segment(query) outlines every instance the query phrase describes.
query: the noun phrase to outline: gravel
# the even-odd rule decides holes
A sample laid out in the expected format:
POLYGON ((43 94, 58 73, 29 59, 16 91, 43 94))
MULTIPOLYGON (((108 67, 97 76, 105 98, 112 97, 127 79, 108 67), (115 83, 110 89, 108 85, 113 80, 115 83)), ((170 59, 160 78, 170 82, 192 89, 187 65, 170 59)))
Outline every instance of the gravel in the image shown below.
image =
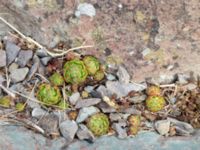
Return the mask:
POLYGON ((176 132, 178 135, 187 136, 192 135, 190 134, 194 133, 194 128, 188 123, 177 120, 173 118, 168 117, 167 120, 171 122, 173 126, 174 124, 176 131, 176 132))
POLYGON ((59 134, 58 125, 58 117, 56 115, 50 114, 49 115, 45 115, 47 116, 41 118, 38 124, 45 132, 46 134, 50 136, 51 135, 61 135, 59 134))
POLYGON ((6 51, 7 61, 7 65, 11 64, 15 59, 17 56, 20 50, 20 47, 19 47, 15 44, 11 42, 7 41, 6 44, 6 51))
POLYGON ((77 135, 77 137, 81 140, 85 140, 94 141, 95 139, 95 137, 91 131, 83 124, 79 124, 79 128, 76 135, 77 135))
POLYGON ((19 66, 21 67, 25 67, 30 60, 31 58, 32 60, 33 52, 32 50, 21 50, 18 55, 17 60, 18 61, 16 61, 19 66))
POLYGON ((6 52, 2 50, 0 50, 0 67, 2 67, 6 66, 6 52))
POLYGON ((86 99, 78 100, 78 101, 75 106, 76 109, 83 108, 81 107, 86 107, 90 106, 95 105, 101 102, 101 99, 99 98, 90 98, 86 99))
POLYGON ((42 116, 46 117, 44 116, 49 114, 48 113, 48 112, 41 108, 34 108, 32 111, 31 115, 33 116, 31 117, 34 117, 38 119, 42 116))
POLYGON ((155 126, 156 129, 160 135, 167 135, 170 129, 170 121, 168 120, 158 120, 160 121, 156 121, 155 126))
POLYGON ((121 83, 123 83, 128 84, 130 81, 130 76, 126 69, 122 66, 119 66, 117 73, 118 78, 121 83))
POLYGON ((48 62, 53 58, 51 57, 44 57, 40 59, 42 64, 45 66, 49 63, 48 62))
POLYGON ((76 121, 78 123, 85 121, 88 117, 101 111, 97 108, 93 106, 89 106, 91 107, 87 107, 81 108, 78 114, 76 121))
POLYGON ((30 80, 35 73, 36 73, 38 69, 40 64, 40 60, 38 56, 36 55, 34 55, 33 59, 33 63, 32 67, 31 67, 29 72, 28 75, 27 79, 30 80))
POLYGON ((145 102, 145 100, 147 96, 144 94, 142 95, 140 95, 132 97, 129 98, 128 101, 136 104, 138 103, 142 103, 144 100, 145 102))
POLYGON ((107 74, 106 76, 107 80, 111 81, 116 80, 116 77, 115 76, 111 74, 107 74))
POLYGON ((29 68, 25 67, 26 68, 21 68, 13 70, 10 74, 11 81, 14 83, 16 83, 24 80, 27 75, 29 71, 29 68))
POLYGON ((82 3, 80 4, 79 4, 76 11, 75 10, 75 15, 76 17, 80 17, 81 15, 85 15, 90 17, 94 17, 96 15, 96 11, 93 5, 88 3, 82 3))
POLYGON ((71 142, 73 140, 76 133, 78 129, 78 127, 77 123, 73 120, 66 120, 64 121, 59 125, 60 131, 64 138, 65 137, 67 141, 67 142, 71 142))
POLYGON ((111 93, 112 91, 112 94, 116 94, 118 98, 126 96, 130 93, 128 92, 135 91, 144 91, 142 90, 146 89, 146 85, 133 83, 124 84, 118 81, 107 81, 106 84, 107 90, 108 88, 111 93))
POLYGON ((76 92, 72 94, 69 98, 69 102, 73 105, 75 105, 80 98, 80 93, 78 92, 76 92))
POLYGON ((11 73, 13 70, 18 69, 19 65, 17 63, 13 63, 9 66, 8 71, 11 73))
POLYGON ((118 138, 119 138, 123 139, 127 137, 127 133, 126 128, 125 128, 127 124, 124 122, 120 123, 113 123, 112 127, 117 133, 118 138))

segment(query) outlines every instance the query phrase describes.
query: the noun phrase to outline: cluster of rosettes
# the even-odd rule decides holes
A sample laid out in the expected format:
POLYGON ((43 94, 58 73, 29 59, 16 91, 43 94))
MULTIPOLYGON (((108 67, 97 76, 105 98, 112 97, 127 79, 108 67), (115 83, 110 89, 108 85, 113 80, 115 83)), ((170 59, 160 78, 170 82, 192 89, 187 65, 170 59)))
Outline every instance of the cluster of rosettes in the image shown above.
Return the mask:
POLYGON ((130 115, 128 118, 129 129, 129 133, 128 131, 129 135, 136 135, 138 133, 140 126, 141 121, 141 117, 138 115, 130 115))
POLYGON ((63 69, 63 76, 59 73, 57 72, 52 75, 49 79, 51 83, 49 83, 41 84, 38 89, 37 96, 38 100, 39 100, 45 105, 49 106, 56 105, 60 108, 63 109, 68 108, 69 105, 62 99, 61 93, 59 87, 59 86, 63 86, 64 82, 74 85, 79 85, 85 82, 88 76, 90 76, 96 81, 101 81, 104 77, 104 72, 101 68, 100 63, 95 57, 91 56, 85 56, 82 60, 78 59, 73 59, 65 63, 63 69))
POLYGON ((159 87, 157 86, 150 86, 147 90, 147 92, 146 92, 148 96, 146 100, 146 105, 148 110, 152 112, 156 112, 161 110, 165 107, 166 103, 164 98, 165 97, 161 96, 161 91, 159 87))

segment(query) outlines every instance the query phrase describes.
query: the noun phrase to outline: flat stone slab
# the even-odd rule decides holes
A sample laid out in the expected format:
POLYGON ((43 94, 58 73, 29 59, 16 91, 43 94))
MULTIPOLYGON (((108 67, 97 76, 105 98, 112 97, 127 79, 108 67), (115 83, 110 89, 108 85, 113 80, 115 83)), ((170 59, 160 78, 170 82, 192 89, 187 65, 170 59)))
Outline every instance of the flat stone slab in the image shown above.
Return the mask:
POLYGON ((195 150, 199 149, 200 145, 200 130, 196 132, 195 136, 179 137, 174 137, 166 138, 154 132, 141 132, 135 137, 129 137, 123 140, 113 136, 105 136, 98 139, 93 143, 89 143, 85 141, 76 141, 69 145, 68 147, 64 146, 66 141, 64 138, 62 138, 51 140, 46 138, 39 134, 33 132, 22 127, 16 126, 6 125, 4 126, 0 126, 0 146, 2 150, 7 150, 5 149, 14 150, 33 150, 37 149, 48 150, 77 150, 81 149, 94 150, 123 150, 125 149, 130 150, 134 149, 147 150, 173 150, 180 149, 195 150))

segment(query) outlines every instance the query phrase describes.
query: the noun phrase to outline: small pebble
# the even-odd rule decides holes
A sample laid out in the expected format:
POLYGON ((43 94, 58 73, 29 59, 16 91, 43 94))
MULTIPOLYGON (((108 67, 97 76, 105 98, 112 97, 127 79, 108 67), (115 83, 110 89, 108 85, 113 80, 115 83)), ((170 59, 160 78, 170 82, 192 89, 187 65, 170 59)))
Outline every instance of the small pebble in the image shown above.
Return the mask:
POLYGON ((15 44, 11 42, 7 41, 6 44, 6 53, 7 61, 7 65, 11 64, 15 59, 17 56, 20 50, 20 47, 19 47, 15 44))
POLYGON ((78 114, 76 121, 78 123, 85 121, 88 117, 101 111, 97 108, 93 106, 89 106, 91 107, 87 107, 81 108, 78 114))
POLYGON ((2 67, 6 66, 6 52, 2 50, 0 50, 0 67, 2 67))
POLYGON ((59 125, 60 131, 62 135, 62 136, 66 138, 67 142, 71 142, 73 140, 76 133, 78 129, 78 127, 77 123, 73 120, 66 120, 64 121, 59 125))
POLYGON ((91 131, 83 124, 79 124, 79 128, 77 132, 77 137, 81 140, 87 140, 94 141, 95 139, 95 137, 91 131))
POLYGON ((76 92, 72 94, 69 98, 69 102, 73 105, 75 105, 80 98, 80 93, 78 92, 76 92))
POLYGON ((170 121, 168 120, 158 120, 160 121, 156 121, 155 126, 156 129, 160 135, 167 135, 170 129, 170 121))
POLYGON ((17 60, 18 61, 16 61, 19 66, 21 67, 25 67, 29 61, 31 58, 32 60, 33 52, 32 50, 21 50, 18 55, 17 60))
POLYGON ((83 3, 79 4, 75 13, 76 18, 77 17, 81 17, 79 16, 84 15, 91 17, 94 17, 96 15, 96 11, 93 5, 88 3, 83 3))
POLYGON ((107 80, 111 81, 116 80, 116 77, 114 75, 110 74, 106 75, 107 80))
POLYGON ((127 136, 127 132, 125 126, 126 128, 126 123, 114 123, 112 126, 113 129, 117 132, 117 136, 122 139, 126 138, 127 136))
POLYGON ((123 66, 119 66, 117 74, 118 78, 121 83, 125 83, 125 84, 129 83, 130 79, 130 76, 128 72, 123 66))
POLYGON ((75 106, 76 109, 83 108, 81 107, 86 107, 90 106, 95 105, 101 102, 101 99, 99 98, 87 98, 89 99, 78 100, 78 101, 75 106))
POLYGON ((27 75, 29 71, 29 70, 26 66, 25 68, 21 68, 13 70, 10 74, 11 81, 14 83, 16 83, 24 80, 27 75))
POLYGON ((48 112, 41 108, 34 108, 32 111, 31 115, 33 115, 31 116, 39 119, 42 115, 43 116, 45 117, 45 115, 48 115, 48 112))
POLYGON ((48 62, 53 58, 51 57, 44 57, 40 59, 42 64, 45 66, 49 63, 48 62))
POLYGON ((18 69, 19 65, 17 63, 13 63, 9 66, 8 71, 11 73, 13 70, 18 69))

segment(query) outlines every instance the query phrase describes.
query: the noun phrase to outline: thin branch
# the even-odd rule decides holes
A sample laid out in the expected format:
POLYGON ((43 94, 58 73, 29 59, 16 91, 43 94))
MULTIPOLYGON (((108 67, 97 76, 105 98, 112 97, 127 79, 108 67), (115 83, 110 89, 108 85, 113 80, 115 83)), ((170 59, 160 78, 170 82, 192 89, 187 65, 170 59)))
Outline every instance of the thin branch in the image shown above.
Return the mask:
POLYGON ((14 93, 7 88, 5 87, 1 84, 0 83, 0 88, 4 90, 4 92, 5 92, 12 97, 15 98, 16 96, 14 93))
MULTIPOLYGON (((63 49, 65 50, 61 53, 55 53, 51 52, 46 48, 40 44, 36 41, 31 38, 26 36, 17 29, 11 24, 3 18, 0 16, 0 20, 2 21, 13 30, 18 34, 24 39, 31 43, 35 44, 38 48, 43 49, 48 53, 46 54, 48 54, 53 57, 63 56, 64 55, 71 51, 77 50, 79 49, 83 49, 95 47, 91 45, 86 46, 82 46, 73 48, 67 50, 63 49)), ((56 49, 56 51, 60 51, 62 50, 56 49)))

